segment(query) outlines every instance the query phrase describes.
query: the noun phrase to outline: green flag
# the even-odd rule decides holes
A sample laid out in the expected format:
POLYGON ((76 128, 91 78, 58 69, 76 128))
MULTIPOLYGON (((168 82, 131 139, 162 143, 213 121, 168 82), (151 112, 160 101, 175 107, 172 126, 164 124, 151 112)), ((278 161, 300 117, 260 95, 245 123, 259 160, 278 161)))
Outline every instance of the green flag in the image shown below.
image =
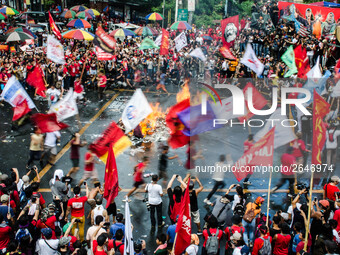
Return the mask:
POLYGON ((295 56, 293 46, 291 45, 287 50, 281 57, 282 61, 286 64, 289 69, 289 70, 284 76, 284 78, 290 77, 292 75, 298 72, 295 61, 295 56))
POLYGON ((158 49, 159 48, 152 39, 148 38, 145 38, 142 42, 139 48, 141 50, 156 48, 158 49))

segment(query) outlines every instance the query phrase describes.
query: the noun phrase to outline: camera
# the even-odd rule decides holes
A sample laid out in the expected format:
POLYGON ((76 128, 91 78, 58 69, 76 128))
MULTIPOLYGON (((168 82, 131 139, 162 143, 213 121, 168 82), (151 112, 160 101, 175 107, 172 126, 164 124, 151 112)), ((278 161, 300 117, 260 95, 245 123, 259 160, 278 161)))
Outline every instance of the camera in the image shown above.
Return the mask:
POLYGON ((307 192, 309 189, 309 187, 304 183, 298 183, 296 186, 297 190, 301 190, 306 189, 307 192))
POLYGON ((81 220, 79 219, 75 219, 75 223, 81 223, 81 220))
POLYGON ((103 226, 106 228, 110 227, 110 222, 105 222, 103 226))

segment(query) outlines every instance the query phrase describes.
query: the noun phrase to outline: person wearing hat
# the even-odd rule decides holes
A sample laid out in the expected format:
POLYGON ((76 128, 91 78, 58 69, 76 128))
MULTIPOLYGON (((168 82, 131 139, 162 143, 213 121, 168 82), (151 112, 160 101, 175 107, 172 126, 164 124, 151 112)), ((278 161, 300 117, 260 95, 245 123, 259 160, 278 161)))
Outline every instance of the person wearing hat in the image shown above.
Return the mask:
MULTIPOLYGON (((323 195, 323 199, 327 199, 328 200, 333 201, 333 206, 331 205, 332 208, 334 208, 334 201, 336 201, 336 195, 339 191, 340 192, 339 188, 336 186, 340 183, 340 179, 339 177, 334 175, 334 176, 331 177, 331 181, 328 183, 324 185, 323 190, 324 190, 323 195)), ((337 198, 340 199, 340 197, 337 198)))
POLYGON ((265 199, 260 196, 256 198, 255 202, 249 202, 246 206, 246 208, 245 213, 243 217, 242 224, 245 229, 244 237, 244 241, 248 246, 248 243, 251 249, 255 236, 254 237, 255 229, 255 217, 261 213, 261 207, 265 199))
MULTIPOLYGON (((242 234, 236 231, 230 238, 230 246, 232 250, 232 254, 233 255, 249 254, 249 252, 250 252, 248 247, 244 242, 242 236, 242 234)), ((226 254, 231 254, 228 250, 226 250, 226 254)))
POLYGON ((12 208, 9 209, 9 197, 10 199, 9 195, 5 194, 3 194, 0 198, 1 203, 0 208, 0 213, 5 219, 7 216, 8 210, 13 218, 14 216, 14 212, 12 208))
POLYGON ((71 253, 67 253, 70 251, 69 246, 71 239, 71 237, 69 236, 64 236, 60 238, 59 242, 59 246, 60 254, 69 254, 71 253))
POLYGON ((43 228, 41 231, 42 235, 46 238, 45 239, 41 238, 37 240, 36 244, 36 248, 35 252, 39 255, 57 255, 59 254, 58 249, 59 243, 59 239, 51 239, 52 237, 52 229, 48 228, 43 228))

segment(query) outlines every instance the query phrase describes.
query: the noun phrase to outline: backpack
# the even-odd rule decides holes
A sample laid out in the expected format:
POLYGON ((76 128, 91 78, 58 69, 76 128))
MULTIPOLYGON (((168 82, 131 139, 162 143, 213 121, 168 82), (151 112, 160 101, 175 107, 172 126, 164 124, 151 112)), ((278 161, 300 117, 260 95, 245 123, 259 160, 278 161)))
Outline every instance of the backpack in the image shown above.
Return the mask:
POLYGON ((240 202, 236 204, 236 207, 235 205, 233 213, 239 215, 243 217, 245 213, 245 210, 243 202, 243 197, 240 202))
POLYGON ((119 252, 119 248, 124 244, 122 243, 120 243, 117 247, 115 239, 113 242, 115 253, 113 254, 118 255, 122 255, 120 251, 119 252))
POLYGON ((49 210, 48 208, 44 208, 41 213, 41 214, 40 218, 41 222, 45 223, 49 215, 49 210))
POLYGON ((264 242, 262 248, 259 250, 258 255, 271 255, 272 250, 270 242, 270 238, 269 237, 266 239, 262 237, 260 237, 264 242))
MULTIPOLYGON (((229 231, 230 238, 235 232, 239 232, 237 231, 233 231, 231 227, 228 227, 229 231)), ((240 233, 243 238, 243 230, 244 229, 240 228, 240 233)))
POLYGON ((219 245, 218 235, 219 233, 219 229, 217 229, 215 234, 213 236, 210 232, 208 228, 207 233, 208 231, 208 238, 206 243, 206 247, 207 255, 216 255, 218 251, 219 245))
POLYGON ((254 208, 250 208, 250 209, 246 211, 243 217, 243 220, 247 222, 247 223, 251 223, 255 217, 256 217, 254 208))

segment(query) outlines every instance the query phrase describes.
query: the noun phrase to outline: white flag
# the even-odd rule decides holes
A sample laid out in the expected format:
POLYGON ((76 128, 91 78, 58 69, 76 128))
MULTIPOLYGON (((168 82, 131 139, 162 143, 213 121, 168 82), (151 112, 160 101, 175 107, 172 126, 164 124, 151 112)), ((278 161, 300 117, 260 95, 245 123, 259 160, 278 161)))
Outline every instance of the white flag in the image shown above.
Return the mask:
POLYGON ((162 35, 162 33, 160 33, 157 38, 156 37, 155 44, 159 47, 161 45, 162 35))
POLYGON ((206 61, 206 57, 203 52, 201 48, 197 48, 195 49, 189 53, 190 56, 198 58, 203 61, 205 62, 206 61))
POLYGON ((331 95, 331 97, 340 97, 340 79, 336 84, 336 85, 333 89, 331 95))
POLYGON ((251 45, 248 43, 246 50, 241 61, 242 65, 243 64, 252 70, 259 76, 261 75, 264 69, 264 65, 256 56, 254 50, 253 50, 251 45))
POLYGON ((122 120, 124 125, 126 129, 126 133, 127 133, 137 127, 139 123, 151 113, 152 113, 152 109, 149 104, 146 98, 141 89, 137 89, 134 94, 130 100, 127 104, 122 114, 122 120))
POLYGON ((58 64, 65 64, 65 60, 64 51, 63 45, 56 39, 51 35, 48 35, 47 42, 47 58, 58 64))
POLYGON ((128 255, 134 255, 134 247, 133 240, 132 227, 130 213, 129 204, 127 200, 129 199, 127 198, 126 197, 125 208, 125 230, 124 251, 124 255, 130 254, 128 255))
POLYGON ((184 32, 181 33, 181 34, 177 36, 174 40, 175 40, 175 46, 178 53, 183 47, 184 47, 188 45, 187 42, 187 38, 184 32))
POLYGON ((296 137, 291 127, 286 127, 282 125, 281 126, 281 122, 285 120, 285 125, 287 126, 288 124, 287 117, 283 115, 281 115, 281 108, 278 108, 270 117, 264 127, 254 136, 254 140, 257 141, 261 139, 265 134, 275 126, 274 144, 274 148, 277 148, 290 142, 296 139, 296 137))
POLYGON ((56 103, 52 105, 49 111, 49 113, 56 113, 58 121, 61 121, 65 119, 75 115, 78 114, 78 110, 76 102, 73 96, 73 90, 71 87, 70 89, 64 98, 63 98, 56 103))
POLYGON ((15 76, 12 76, 7 82, 5 87, 0 96, 0 99, 2 99, 9 103, 12 107, 15 107, 26 99, 28 107, 31 109, 36 108, 35 104, 22 86, 15 76))
POLYGON ((321 57, 318 57, 316 63, 313 67, 306 75, 308 79, 312 79, 313 82, 318 83, 319 79, 321 79, 323 76, 321 72, 319 64, 320 58, 321 57))

